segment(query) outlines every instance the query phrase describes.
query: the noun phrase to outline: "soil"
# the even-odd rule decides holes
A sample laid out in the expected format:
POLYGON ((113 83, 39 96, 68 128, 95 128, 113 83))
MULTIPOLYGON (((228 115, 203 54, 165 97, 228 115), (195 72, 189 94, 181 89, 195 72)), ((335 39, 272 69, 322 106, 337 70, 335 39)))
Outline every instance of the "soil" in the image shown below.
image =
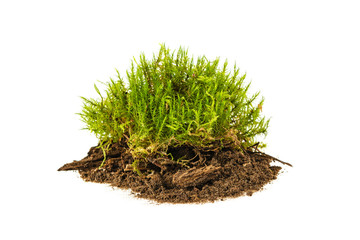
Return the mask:
POLYGON ((81 160, 66 164, 58 171, 74 170, 78 171, 82 179, 93 182, 104 183, 123 189, 130 189, 137 197, 154 200, 159 203, 197 203, 210 202, 247 195, 251 196, 255 192, 259 191, 268 183, 277 178, 281 167, 270 165, 274 160, 292 166, 257 150, 244 152, 226 147, 220 151, 204 150, 200 151, 189 146, 182 146, 168 149, 175 160, 160 158, 150 159, 138 167, 142 174, 134 172, 131 165, 134 161, 125 142, 120 142, 111 145, 104 165, 100 167, 103 160, 103 154, 101 149, 93 146, 89 151, 87 156, 81 160), (175 162, 182 159, 193 159, 186 165, 175 162))

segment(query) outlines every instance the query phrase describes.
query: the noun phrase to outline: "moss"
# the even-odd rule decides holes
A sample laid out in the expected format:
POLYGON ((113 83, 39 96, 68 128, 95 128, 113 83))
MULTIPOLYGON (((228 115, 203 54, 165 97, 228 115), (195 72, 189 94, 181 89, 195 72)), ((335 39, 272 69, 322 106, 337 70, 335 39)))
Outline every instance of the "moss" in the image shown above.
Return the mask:
MULTIPOLYGON (((116 80, 111 79, 106 85, 106 91, 102 95, 95 84, 95 88, 99 95, 98 99, 83 98, 84 104, 83 109, 80 115, 86 126, 99 139, 101 148, 106 149, 110 143, 125 139, 133 156, 138 162, 145 161, 151 155, 157 155, 166 154, 166 150, 169 146, 178 145, 189 145, 199 148, 220 148, 226 146, 243 149, 244 150, 257 143, 257 136, 266 134, 269 121, 260 114, 264 99, 258 99, 259 93, 249 96, 248 91, 250 83, 246 84, 245 79, 246 75, 240 75, 236 65, 229 71, 227 60, 221 66, 218 58, 212 61, 203 56, 196 58, 188 56, 188 51, 182 48, 172 51, 161 44, 159 52, 148 60, 143 53, 138 60, 134 59, 126 75, 126 83, 119 73, 116 80)), ((261 142, 258 146, 264 146, 261 142)))

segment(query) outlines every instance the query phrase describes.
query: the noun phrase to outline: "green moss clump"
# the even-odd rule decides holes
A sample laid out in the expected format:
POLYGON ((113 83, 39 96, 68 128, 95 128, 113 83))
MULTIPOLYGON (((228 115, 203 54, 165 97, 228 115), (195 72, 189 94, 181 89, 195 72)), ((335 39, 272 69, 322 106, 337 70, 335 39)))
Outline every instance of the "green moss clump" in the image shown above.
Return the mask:
POLYGON ((95 84, 96 90, 100 96, 99 100, 83 98, 84 104, 81 117, 86 124, 86 128, 96 135, 104 152, 110 143, 118 141, 125 138, 133 156, 136 161, 144 161, 148 156, 165 152, 168 147, 174 145, 189 145, 198 148, 218 147, 229 146, 244 150, 255 144, 259 135, 266 134, 269 122, 260 114, 264 99, 257 100, 260 93, 248 96, 249 84, 244 83, 245 75, 240 75, 239 70, 236 66, 229 72, 227 60, 221 67, 218 59, 211 61, 204 56, 195 59, 189 56, 187 50, 180 48, 176 51, 172 51, 161 44, 159 53, 149 60, 142 54, 138 60, 133 60, 130 68, 127 72, 127 84, 118 72, 118 79, 106 83, 107 89, 105 94, 101 94, 95 84))

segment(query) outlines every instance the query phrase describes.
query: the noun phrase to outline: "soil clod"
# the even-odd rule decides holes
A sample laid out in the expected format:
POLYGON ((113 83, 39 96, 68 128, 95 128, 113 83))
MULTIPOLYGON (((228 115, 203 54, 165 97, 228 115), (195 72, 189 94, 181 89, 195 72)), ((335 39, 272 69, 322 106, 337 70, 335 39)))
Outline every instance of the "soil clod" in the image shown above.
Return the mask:
POLYGON ((179 171, 173 175, 172 182, 175 186, 180 187, 193 187, 201 185, 206 183, 217 178, 220 174, 221 167, 215 167, 211 165, 199 168, 194 168, 183 171, 179 171))
POLYGON ((176 163, 176 159, 184 159, 185 156, 194 160, 189 164, 168 164, 169 160, 163 159, 153 159, 138 169, 143 173, 140 175, 133 171, 132 163, 134 161, 126 144, 113 143, 108 154, 104 165, 100 167, 104 157, 102 151, 97 147, 92 147, 86 157, 81 160, 66 164, 58 170, 60 171, 75 170, 79 171, 81 177, 86 181, 110 184, 112 186, 124 189, 130 189, 135 193, 137 197, 149 199, 162 203, 194 203, 209 202, 246 195, 251 195, 255 192, 260 190, 268 183, 277 178, 281 167, 277 166, 272 166, 270 162, 277 161, 287 165, 291 165, 266 154, 257 152, 243 152, 229 148, 222 149, 221 151, 210 151, 202 152, 197 149, 192 149, 188 146, 183 146, 169 149, 176 158, 170 161, 176 163), (158 166, 162 161, 164 165, 158 166))

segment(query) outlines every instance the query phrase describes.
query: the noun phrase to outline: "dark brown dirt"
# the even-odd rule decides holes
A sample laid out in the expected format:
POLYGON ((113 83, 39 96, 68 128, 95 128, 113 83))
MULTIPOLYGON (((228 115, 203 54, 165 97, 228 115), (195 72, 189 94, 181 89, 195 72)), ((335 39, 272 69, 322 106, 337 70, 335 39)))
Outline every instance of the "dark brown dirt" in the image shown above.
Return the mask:
POLYGON ((277 166, 271 166, 270 163, 276 159, 263 153, 251 151, 244 153, 228 148, 223 149, 219 152, 213 151, 200 151, 187 146, 167 149, 169 154, 170 152, 175 159, 193 159, 186 167, 173 161, 166 159, 160 158, 148 160, 147 164, 140 165, 139 169, 143 172, 142 177, 133 171, 131 165, 133 161, 132 155, 129 152, 126 143, 111 144, 110 150, 107 155, 107 159, 103 167, 99 168, 103 158, 103 154, 101 149, 93 146, 86 157, 81 160, 66 164, 58 170, 60 171, 71 170, 78 170, 81 176, 85 181, 89 181, 101 183, 107 183, 112 186, 124 189, 131 189, 136 196, 142 198, 150 199, 160 203, 192 203, 211 202, 228 198, 232 198, 244 195, 251 195, 255 192, 260 190, 269 182, 276 179, 281 167, 277 166))

